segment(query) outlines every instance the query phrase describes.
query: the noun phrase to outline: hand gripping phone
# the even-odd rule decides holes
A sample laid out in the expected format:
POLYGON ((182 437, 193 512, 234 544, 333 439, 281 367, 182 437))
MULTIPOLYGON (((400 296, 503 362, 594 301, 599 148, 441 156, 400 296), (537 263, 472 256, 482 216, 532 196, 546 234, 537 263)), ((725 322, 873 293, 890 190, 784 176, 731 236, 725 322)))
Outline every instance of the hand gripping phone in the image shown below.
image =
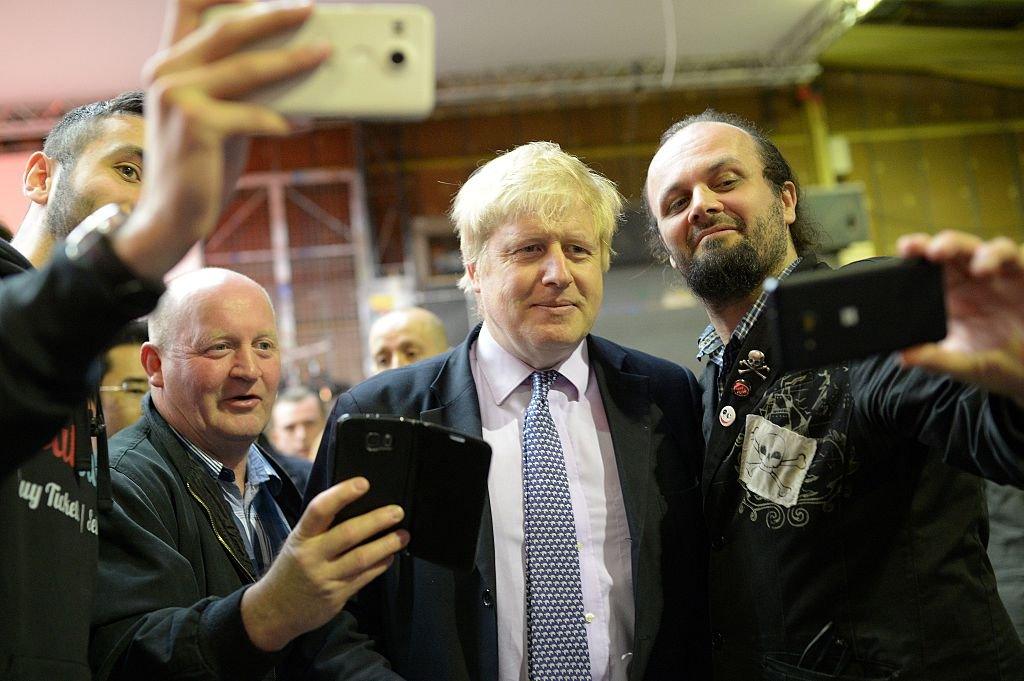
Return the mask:
POLYGON ((484 441, 435 424, 394 416, 345 414, 335 424, 333 483, 357 476, 368 478, 370 490, 339 513, 337 523, 388 504, 399 504, 405 511, 405 517, 398 527, 410 531, 409 552, 416 556, 456 570, 469 571, 474 565, 481 520, 487 497, 491 447, 484 441))
POLYGON ((777 356, 783 371, 814 368, 939 340, 946 336, 946 315, 941 267, 921 259, 887 259, 851 264, 839 270, 825 270, 793 275, 781 281, 770 279, 764 283, 769 295, 765 309, 777 356))
MULTIPOLYGON (((433 14, 426 7, 409 4, 325 4, 316 6, 311 17, 300 27, 250 44, 246 49, 259 50, 323 42, 333 45, 332 55, 314 71, 254 91, 246 100, 267 105, 280 113, 294 117, 378 119, 413 119, 426 117, 433 109, 435 97, 435 31, 433 14)), ((260 11, 249 6, 226 5, 211 8, 204 15, 204 22, 213 21, 231 13, 260 11)))

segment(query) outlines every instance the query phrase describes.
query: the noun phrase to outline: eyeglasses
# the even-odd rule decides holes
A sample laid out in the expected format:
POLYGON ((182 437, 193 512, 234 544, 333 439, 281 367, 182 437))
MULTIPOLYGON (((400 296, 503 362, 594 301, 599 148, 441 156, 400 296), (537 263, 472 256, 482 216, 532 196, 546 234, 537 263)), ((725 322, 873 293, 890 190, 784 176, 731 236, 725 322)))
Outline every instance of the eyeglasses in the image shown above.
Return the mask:
POLYGON ((145 394, 148 390, 148 382, 147 378, 131 377, 125 379, 118 385, 106 385, 98 387, 100 392, 125 392, 131 394, 145 394))

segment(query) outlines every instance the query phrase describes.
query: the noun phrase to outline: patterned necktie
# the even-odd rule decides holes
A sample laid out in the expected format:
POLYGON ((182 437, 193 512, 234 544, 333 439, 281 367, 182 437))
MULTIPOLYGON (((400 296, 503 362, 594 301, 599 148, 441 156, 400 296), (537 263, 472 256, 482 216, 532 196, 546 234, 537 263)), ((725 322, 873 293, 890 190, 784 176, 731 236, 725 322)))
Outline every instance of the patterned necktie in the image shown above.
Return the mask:
POLYGON ((548 393, 558 374, 555 370, 532 373, 532 396, 525 415, 522 446, 526 571, 527 642, 529 677, 530 681, 590 681, 590 665, 585 626, 577 539, 564 458, 558 433, 549 409, 548 393))

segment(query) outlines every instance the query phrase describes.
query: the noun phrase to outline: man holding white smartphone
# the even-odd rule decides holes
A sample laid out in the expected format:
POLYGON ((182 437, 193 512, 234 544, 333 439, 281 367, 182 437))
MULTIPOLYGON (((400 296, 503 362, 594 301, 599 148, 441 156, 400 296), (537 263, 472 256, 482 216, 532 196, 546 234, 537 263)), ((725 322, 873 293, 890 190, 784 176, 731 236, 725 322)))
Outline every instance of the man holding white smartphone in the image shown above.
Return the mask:
MULTIPOLYGON (((34 159, 25 187, 33 202, 21 241, 41 269, 32 273, 29 261, 6 247, 0 259, 0 316, 3 320, 0 359, 4 448, 0 510, 6 549, 0 572, 0 599, 5 615, 0 626, 0 672, 7 681, 85 681, 92 678, 87 655, 96 566, 97 492, 104 493, 105 461, 94 459, 89 441, 90 423, 72 419, 81 413, 93 379, 90 366, 121 325, 151 309, 163 289, 160 280, 197 240, 212 232, 224 200, 245 160, 239 135, 287 133, 289 126, 280 116, 264 108, 226 100, 248 90, 317 66, 328 53, 323 48, 282 50, 245 56, 234 53, 242 42, 302 22, 310 7, 278 8, 226 27, 225 35, 192 34, 206 0, 171 3, 165 45, 176 44, 153 59, 147 68, 147 114, 144 134, 138 110, 101 111, 98 119, 85 121, 84 147, 103 147, 106 153, 88 156, 101 164, 74 164, 75 157, 34 159), (49 205, 50 198, 84 186, 107 188, 78 201, 49 205), (83 208, 99 208, 62 244, 83 208), (146 148, 148 183, 140 195, 142 145, 146 148), (135 209, 129 217, 110 200, 135 209)), ((311 508, 304 539, 316 539, 312 515, 328 519, 359 491, 350 484, 333 489, 311 508)), ((273 646, 288 626, 255 642, 273 646)), ((306 612, 292 615, 306 625, 314 623, 306 612)), ((151 678, 172 678, 171 670, 159 669, 151 678)), ((325 602, 318 607, 340 608, 342 604, 325 602)), ((229 671, 220 678, 239 678, 229 671)))

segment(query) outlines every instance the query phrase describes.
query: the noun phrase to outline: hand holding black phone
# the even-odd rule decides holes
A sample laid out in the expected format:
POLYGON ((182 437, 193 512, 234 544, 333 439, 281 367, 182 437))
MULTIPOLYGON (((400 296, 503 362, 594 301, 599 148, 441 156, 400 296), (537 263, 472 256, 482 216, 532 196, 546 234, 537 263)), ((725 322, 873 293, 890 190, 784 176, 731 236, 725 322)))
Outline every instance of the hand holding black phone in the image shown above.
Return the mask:
POLYGON ((784 372, 812 368, 943 339, 946 334, 946 314, 941 266, 919 259, 887 259, 849 265, 839 270, 824 270, 794 275, 781 281, 770 279, 764 285, 769 294, 766 309, 767 320, 771 326, 775 351, 784 372))
POLYGON ((335 519, 340 522, 388 504, 399 504, 405 511, 405 519, 396 527, 410 531, 409 552, 419 557, 457 570, 469 571, 473 568, 482 514, 487 497, 487 483, 491 454, 490 446, 482 440, 441 426, 413 419, 383 415, 346 415, 335 423, 333 484, 358 475, 367 478, 371 487, 366 494, 346 507, 335 519))

